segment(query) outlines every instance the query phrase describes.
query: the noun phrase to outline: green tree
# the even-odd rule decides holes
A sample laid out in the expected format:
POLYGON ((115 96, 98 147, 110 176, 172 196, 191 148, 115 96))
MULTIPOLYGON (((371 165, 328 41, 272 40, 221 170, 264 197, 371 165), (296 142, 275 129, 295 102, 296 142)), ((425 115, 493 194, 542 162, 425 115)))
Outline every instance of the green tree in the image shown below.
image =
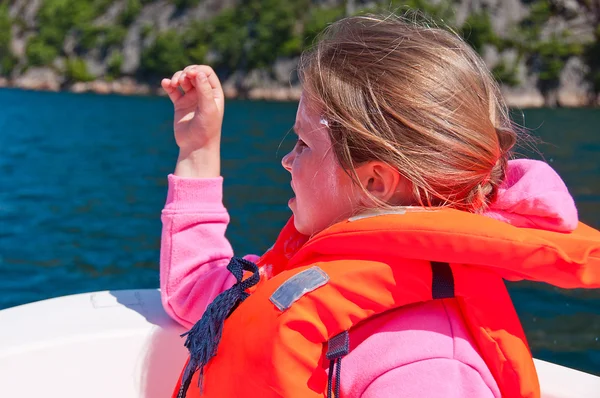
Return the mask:
POLYGON ((65 72, 65 76, 69 82, 86 82, 94 80, 94 76, 89 73, 87 66, 84 60, 78 57, 74 57, 68 59, 66 63, 65 72))
POLYGON ((65 38, 70 31, 76 32, 85 39, 84 48, 95 45, 92 39, 94 31, 90 27, 93 20, 108 8, 111 3, 107 0, 101 0, 90 2, 75 0, 43 0, 37 15, 37 20, 39 27, 39 33, 28 44, 26 51, 30 63, 36 65, 48 65, 61 53, 65 38))
POLYGON ((210 39, 207 32, 206 23, 198 21, 190 25, 183 35, 184 45, 189 58, 190 62, 196 64, 204 64, 206 56, 210 48, 209 43, 210 39))
POLYGON ((45 41, 42 37, 38 36, 34 36, 28 41, 26 49, 26 54, 30 65, 39 66, 48 65, 57 57, 59 53, 58 49, 45 41))
POLYGON ((201 0, 172 0, 173 4, 179 9, 184 9, 195 6, 199 4, 201 0))
POLYGON ((12 71, 18 61, 12 52, 11 48, 12 34, 11 32, 12 22, 10 17, 7 3, 2 3, 0 6, 0 75, 8 76, 12 71))
POLYGON ((344 16, 345 10, 343 6, 333 7, 326 7, 323 6, 319 7, 311 7, 306 15, 304 24, 303 35, 303 47, 309 46, 314 43, 316 37, 329 25, 344 16))
POLYGON ((47 44, 57 48, 61 47, 68 32, 71 28, 81 29, 90 23, 97 14, 97 10, 93 3, 74 0, 44 0, 40 9, 37 17, 40 28, 39 35, 47 44))
POLYGON ((113 46, 121 46, 123 43, 127 34, 127 29, 124 27, 119 25, 115 25, 106 29, 103 44, 106 49, 113 46))
POLYGON ((183 43, 182 37, 172 30, 170 30, 159 34, 153 44, 142 52, 141 61, 141 73, 152 76, 167 76, 188 65, 190 60, 183 43))
POLYGON ((513 87, 518 86, 520 83, 518 76, 517 62, 510 68, 505 61, 502 61, 492 69, 492 73, 495 79, 500 83, 513 87))
POLYGON ((519 34, 525 43, 539 40, 540 32, 543 26, 555 12, 552 6, 548 0, 536 0, 531 3, 528 16, 523 19, 519 24, 519 34))
POLYGON ((224 10, 209 23, 207 29, 211 39, 211 47, 219 56, 218 66, 230 69, 242 69, 246 70, 270 66, 279 55, 294 55, 300 51, 296 29, 306 9, 302 7, 304 2, 293 2, 285 0, 248 0, 237 7, 224 10))
POLYGON ((287 0, 256 0, 251 3, 252 14, 256 17, 256 23, 253 27, 250 23, 250 35, 249 40, 246 44, 251 43, 248 55, 248 63, 250 68, 257 67, 266 67, 273 63, 278 55, 282 54, 284 47, 290 40, 293 36, 293 31, 297 17, 297 10, 291 2, 287 0))
POLYGON ((218 66, 234 69, 241 65, 245 51, 246 43, 249 39, 249 30, 250 18, 244 15, 244 13, 232 8, 223 11, 212 20, 207 28, 211 37, 211 48, 215 50, 219 55, 218 66))
POLYGON ((462 35, 467 42, 479 53, 481 54, 484 47, 487 44, 498 45, 498 38, 493 29, 490 16, 487 11, 480 11, 482 12, 470 14, 465 21, 461 29, 462 35))
POLYGON ((150 36, 150 35, 154 29, 154 27, 151 23, 147 22, 141 27, 141 32, 140 32, 142 40, 143 39, 145 39, 150 36))
POLYGON ((538 77, 543 89, 554 87, 558 85, 561 73, 568 59, 573 56, 580 55, 584 52, 581 44, 569 41, 569 35, 565 33, 560 36, 554 35, 548 40, 539 43, 535 46, 536 54, 533 56, 537 58, 539 65, 539 73, 538 77))
POLYGON ((102 39, 105 34, 106 28, 91 25, 87 25, 82 28, 80 32, 78 43, 79 47, 85 51, 89 51, 97 47, 102 43, 102 39))
POLYGON ((126 5, 124 10, 120 16, 120 23, 125 26, 131 25, 134 21, 141 11, 143 7, 141 0, 127 0, 126 5))
POLYGON ((113 80, 121 75, 121 69, 124 61, 124 57, 120 51, 114 51, 111 55, 108 61, 107 74, 107 80, 113 80))

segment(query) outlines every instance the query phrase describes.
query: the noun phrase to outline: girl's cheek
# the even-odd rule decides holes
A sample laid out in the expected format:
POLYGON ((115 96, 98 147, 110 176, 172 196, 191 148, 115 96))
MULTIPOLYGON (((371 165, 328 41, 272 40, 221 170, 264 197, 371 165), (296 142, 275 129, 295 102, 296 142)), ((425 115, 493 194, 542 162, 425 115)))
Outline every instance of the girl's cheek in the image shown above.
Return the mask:
POLYGON ((294 159, 292 165, 292 171, 296 172, 300 171, 303 157, 302 156, 302 150, 299 150, 294 157, 294 159))

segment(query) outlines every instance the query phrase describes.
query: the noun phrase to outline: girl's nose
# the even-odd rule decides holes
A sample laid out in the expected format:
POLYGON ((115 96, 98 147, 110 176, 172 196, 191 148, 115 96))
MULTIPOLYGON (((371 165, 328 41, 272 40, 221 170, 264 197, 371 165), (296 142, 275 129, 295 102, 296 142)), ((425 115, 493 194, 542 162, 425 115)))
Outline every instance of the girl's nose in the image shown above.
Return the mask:
POLYGON ((293 153, 294 151, 292 150, 282 158, 282 164, 283 168, 290 172, 291 172, 292 165, 293 161, 293 153))

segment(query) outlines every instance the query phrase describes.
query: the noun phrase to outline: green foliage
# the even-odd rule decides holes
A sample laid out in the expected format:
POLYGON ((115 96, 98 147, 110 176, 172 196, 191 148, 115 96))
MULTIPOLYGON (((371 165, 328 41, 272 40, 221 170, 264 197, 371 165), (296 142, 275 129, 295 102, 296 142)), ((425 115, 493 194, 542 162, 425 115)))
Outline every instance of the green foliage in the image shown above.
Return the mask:
POLYGON ((18 60, 16 56, 11 53, 5 53, 0 59, 0 75, 9 76, 13 70, 16 65, 18 64, 18 60))
POLYGON ((294 37, 294 29, 300 16, 300 9, 296 3, 285 0, 248 0, 237 7, 225 10, 213 19, 208 28, 211 39, 211 46, 219 55, 219 65, 232 69, 236 68, 249 69, 269 66, 275 60, 278 55, 295 55, 301 50, 298 37, 294 37))
POLYGON ((75 0, 43 0, 37 16, 37 20, 40 28, 38 34, 28 43, 26 51, 30 64, 37 65, 48 65, 61 53, 65 38, 70 31, 78 31, 83 42, 79 45, 85 49, 90 49, 96 45, 97 30, 91 26, 92 20, 107 10, 112 1, 107 0, 99 0, 90 2, 75 0))
POLYGON ((68 59, 66 63, 65 72, 65 76, 69 82, 86 82, 94 80, 94 76, 89 73, 85 61, 80 58, 74 57, 68 59))
POLYGON ((3 2, 0 6, 0 75, 8 76, 16 65, 18 61, 12 52, 11 47, 12 35, 11 30, 12 22, 9 15, 8 4, 3 2))
POLYGON ((175 4, 178 9, 183 9, 195 6, 199 4, 201 0, 172 0, 172 3, 175 4))
POLYGON ((108 80, 113 80, 121 75, 121 69, 124 61, 124 57, 120 51, 114 51, 111 55, 108 61, 107 76, 108 80))
POLYGON ((168 74, 190 63, 200 63, 204 61, 208 52, 212 50, 216 55, 215 67, 229 70, 261 68, 269 67, 279 55, 294 56, 301 52, 303 45, 300 22, 307 9, 308 1, 292 2, 285 0, 248 0, 235 7, 224 10, 211 20, 193 24, 181 35, 173 31, 160 33, 153 44, 143 52, 141 64, 144 74, 168 74))
MULTIPOLYGON (((209 38, 206 22, 194 22, 181 35, 173 30, 159 33, 151 46, 143 51, 141 59, 141 73, 149 75, 167 76, 184 67, 190 64, 204 64, 206 55, 210 49, 209 42, 213 42, 209 38)), ((148 32, 145 34, 149 35, 152 27, 148 25, 148 32)))
POLYGON ((521 45, 527 48, 530 43, 539 41, 540 32, 544 24, 548 22, 549 18, 554 14, 553 8, 548 0, 536 0, 531 3, 529 13, 519 24, 516 34, 519 37, 521 45))
POLYGON ((56 47, 49 44, 40 36, 34 36, 28 41, 26 49, 26 54, 30 65, 37 66, 49 65, 58 55, 59 51, 56 47))
POLYGON ((567 33, 560 36, 553 35, 549 40, 537 43, 535 46, 539 63, 539 80, 544 85, 555 85, 559 82, 560 75, 568 59, 573 56, 583 54, 583 48, 581 44, 569 42, 567 33))
POLYGON ((12 39, 12 35, 11 30, 12 22, 9 15, 8 5, 5 2, 0 5, 0 49, 3 53, 6 49, 10 49, 10 44, 12 39))
POLYGON ((289 43, 293 36, 293 31, 297 16, 295 7, 286 0, 257 0, 252 3, 250 8, 256 18, 256 24, 250 22, 249 27, 250 39, 246 44, 250 43, 247 55, 249 68, 260 67, 265 67, 274 62, 277 56, 283 53, 284 46, 287 46, 286 50, 290 52, 289 43))
POLYGON ((287 57, 293 57, 299 55, 303 51, 304 45, 302 38, 298 35, 293 35, 295 36, 290 37, 286 42, 281 45, 280 51, 280 55, 287 57))
POLYGON ((118 25, 114 25, 109 28, 105 31, 104 41, 103 43, 106 48, 114 46, 118 46, 122 45, 123 41, 124 41, 127 34, 127 29, 122 26, 118 25))
POLYGON ((489 44, 496 45, 499 43, 499 39, 493 29, 489 13, 483 10, 482 12, 470 14, 465 21, 464 25, 461 29, 462 35, 467 42, 481 55, 484 45, 489 44))
POLYGON ((51 46, 58 48, 62 45, 68 31, 73 28, 82 29, 91 22, 96 15, 96 9, 91 2, 84 2, 76 0, 44 0, 40 9, 37 17, 40 28, 39 35, 44 42, 51 46))
POLYGON ((209 50, 209 45, 210 39, 207 30, 206 23, 197 21, 199 22, 192 23, 183 34, 180 39, 182 41, 184 49, 189 59, 189 63, 200 64, 205 63, 205 57, 209 50))
POLYGON ((94 26, 86 26, 81 29, 79 40, 78 43, 80 48, 86 51, 92 50, 92 49, 97 47, 101 44, 102 40, 105 30, 105 28, 94 26))
POLYGON ((103 15, 114 2, 114 0, 93 0, 92 3, 94 3, 96 16, 103 15))
POLYGON ((127 34, 127 29, 120 25, 114 25, 105 27, 92 26, 88 26, 82 29, 78 43, 80 48, 85 51, 89 51, 95 48, 106 49, 115 46, 121 46, 127 34))
POLYGON ((331 23, 345 16, 345 9, 342 7, 314 7, 309 10, 304 23, 303 42, 303 46, 310 46, 318 35, 321 32, 331 23))
POLYGON ((511 67, 508 66, 505 61, 502 61, 492 69, 492 73, 495 79, 500 83, 513 87, 517 86, 521 83, 518 78, 517 67, 516 63, 511 67))
POLYGON ((135 19, 139 14, 143 7, 141 0, 127 0, 126 3, 125 9, 120 16, 120 23, 124 26, 128 26, 133 23, 135 19))
POLYGON ((218 64, 232 69, 242 66, 242 58, 248 45, 246 43, 250 37, 249 29, 250 27, 250 20, 241 13, 235 9, 229 9, 222 12, 213 19, 208 28, 211 35, 211 47, 220 54, 218 64))
POLYGON ((141 33, 140 31, 141 37, 142 39, 146 39, 151 33, 153 31, 154 27, 151 23, 147 22, 141 27, 141 33))
POLYGON ((174 31, 170 30, 165 32, 160 33, 153 44, 142 52, 141 61, 141 71, 148 75, 152 75, 167 76, 188 65, 190 60, 189 56, 186 53, 185 48, 180 36, 174 31))

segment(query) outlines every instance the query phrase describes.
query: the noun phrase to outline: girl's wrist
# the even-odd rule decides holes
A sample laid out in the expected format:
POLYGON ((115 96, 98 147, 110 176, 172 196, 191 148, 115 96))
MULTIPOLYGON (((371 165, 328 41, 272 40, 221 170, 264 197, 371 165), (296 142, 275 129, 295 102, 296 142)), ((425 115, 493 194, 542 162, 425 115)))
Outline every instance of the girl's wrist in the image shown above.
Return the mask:
POLYGON ((220 150, 219 146, 207 148, 201 148, 193 150, 188 150, 180 149, 180 151, 175 170, 173 174, 178 177, 195 178, 214 178, 220 176, 220 150))

